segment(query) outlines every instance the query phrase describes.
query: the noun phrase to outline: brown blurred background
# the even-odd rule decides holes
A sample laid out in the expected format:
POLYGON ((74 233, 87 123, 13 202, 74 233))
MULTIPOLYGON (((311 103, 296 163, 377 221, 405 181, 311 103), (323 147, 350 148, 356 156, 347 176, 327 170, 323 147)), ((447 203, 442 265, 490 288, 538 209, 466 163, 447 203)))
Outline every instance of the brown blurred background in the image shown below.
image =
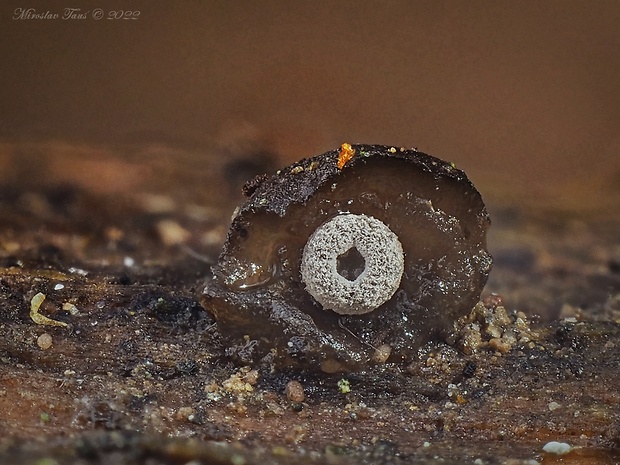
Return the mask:
POLYGON ((224 157, 255 147, 275 153, 287 163, 337 147, 344 141, 411 146, 456 163, 467 172, 489 202, 517 201, 515 196, 559 208, 597 208, 599 202, 615 204, 620 196, 620 3, 616 1, 367 1, 363 2, 209 1, 152 2, 135 0, 78 2, 87 20, 14 19, 22 8, 63 15, 71 1, 8 1, 0 5, 0 41, 3 71, 0 80, 0 167, 6 177, 18 157, 28 170, 28 153, 37 166, 53 151, 57 166, 47 173, 107 188, 118 175, 123 188, 140 184, 148 170, 127 171, 125 162, 140 152, 139 160, 147 165, 166 149, 174 159, 180 152, 200 166, 220 166, 224 157), (116 10, 140 12, 137 20, 108 20, 107 15, 116 10), (91 17, 95 8, 101 8, 106 16, 98 21, 91 17), (108 155, 121 163, 104 167, 108 155))
MULTIPOLYGON (((197 253, 217 257, 233 207, 241 201, 240 185, 251 176, 337 147, 344 142, 411 146, 453 162, 466 171, 485 198, 494 223, 488 242, 496 263, 487 289, 504 294, 518 308, 551 315, 570 315, 585 307, 620 313, 619 275, 620 265, 620 1, 574 1, 248 1, 78 1, 83 19, 61 19, 72 2, 9 0, 0 5, 0 202, 4 243, 25 247, 25 234, 30 233, 35 244, 43 240, 36 233, 58 198, 74 207, 75 187, 107 207, 111 220, 99 219, 103 231, 133 230, 126 220, 136 198, 140 209, 182 234, 158 237, 166 244, 189 243, 197 253), (58 15, 57 19, 27 19, 29 15, 58 15), (137 19, 107 19, 116 13, 137 19), (98 7, 104 18, 93 18, 98 7)), ((143 225, 134 230, 138 246, 133 253, 153 254, 140 235, 143 225)), ((61 217, 64 227, 69 241, 74 216, 61 217)), ((95 249, 87 251, 94 260, 104 260, 95 249)))

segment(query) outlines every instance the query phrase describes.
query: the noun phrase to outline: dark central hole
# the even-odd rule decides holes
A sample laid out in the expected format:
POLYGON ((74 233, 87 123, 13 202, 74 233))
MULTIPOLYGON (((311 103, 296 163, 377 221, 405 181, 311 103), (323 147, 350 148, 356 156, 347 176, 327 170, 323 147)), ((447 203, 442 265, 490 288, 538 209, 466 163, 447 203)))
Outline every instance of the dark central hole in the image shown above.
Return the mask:
POLYGON ((365 268, 365 260, 358 250, 354 246, 349 250, 337 257, 337 271, 341 276, 350 281, 354 281, 361 275, 365 268))

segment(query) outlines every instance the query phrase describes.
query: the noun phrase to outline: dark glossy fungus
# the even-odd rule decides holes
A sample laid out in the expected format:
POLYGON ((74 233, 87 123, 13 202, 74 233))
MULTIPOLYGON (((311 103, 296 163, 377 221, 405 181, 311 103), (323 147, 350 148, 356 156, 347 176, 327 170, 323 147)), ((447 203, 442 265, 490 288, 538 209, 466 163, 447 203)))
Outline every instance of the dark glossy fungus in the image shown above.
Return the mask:
POLYGON ((447 162, 413 150, 382 146, 344 144, 340 149, 304 160, 251 183, 249 200, 237 211, 212 279, 205 288, 203 302, 216 316, 220 331, 230 345, 230 352, 248 362, 261 360, 283 367, 295 366, 326 371, 354 370, 380 361, 406 362, 428 339, 446 335, 459 317, 467 314, 477 302, 493 261, 485 248, 489 218, 480 195, 463 172, 447 162))

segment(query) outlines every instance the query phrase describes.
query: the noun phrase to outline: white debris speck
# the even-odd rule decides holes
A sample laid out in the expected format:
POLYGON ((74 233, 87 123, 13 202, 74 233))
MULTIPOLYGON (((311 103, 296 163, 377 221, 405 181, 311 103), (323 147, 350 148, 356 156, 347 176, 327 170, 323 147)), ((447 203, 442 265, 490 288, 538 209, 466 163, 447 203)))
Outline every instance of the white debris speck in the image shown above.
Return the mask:
POLYGON ((132 257, 126 256, 125 256, 123 260, 123 263, 125 267, 133 267, 135 263, 135 261, 132 257))
POLYGON ((553 401, 549 403, 548 406, 549 411, 553 411, 561 407, 562 406, 558 403, 554 401, 553 401))
POLYGON ((572 447, 568 444, 555 441, 551 441, 543 446, 543 451, 549 453, 558 455, 562 455, 566 454, 572 450, 572 447))
POLYGON ((423 447, 428 448, 426 447, 430 447, 431 443, 427 441, 423 443, 423 447))
POLYGON ((54 286, 54 290, 60 290, 65 288, 64 284, 59 283, 54 286))
POLYGON ((76 274, 82 276, 87 276, 88 274, 88 272, 82 269, 74 267, 70 267, 68 271, 73 274, 76 274))
POLYGON ((72 315, 76 315, 79 314, 79 311, 77 307, 73 304, 69 302, 65 302, 64 304, 63 302, 62 308, 63 310, 68 312, 72 315))

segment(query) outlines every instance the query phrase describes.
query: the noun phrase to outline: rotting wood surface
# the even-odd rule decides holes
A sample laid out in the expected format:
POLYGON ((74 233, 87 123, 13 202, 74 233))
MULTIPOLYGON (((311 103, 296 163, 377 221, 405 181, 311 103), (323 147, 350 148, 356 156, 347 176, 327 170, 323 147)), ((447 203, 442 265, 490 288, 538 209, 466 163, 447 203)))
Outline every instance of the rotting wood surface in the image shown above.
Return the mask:
MULTIPOLYGON (((26 464, 49 458, 49 463, 232 463, 507 463, 617 463, 620 459, 620 350, 618 248, 607 222, 599 230, 587 223, 572 236, 567 226, 563 241, 548 245, 540 231, 564 226, 528 216, 498 231, 496 239, 501 249, 488 291, 502 291, 505 307, 528 302, 544 318, 531 327, 538 337, 503 354, 488 347, 467 355, 439 342, 422 349, 419 362, 405 368, 387 364, 367 372, 326 376, 252 369, 229 363, 212 318, 200 307, 198 296, 210 266, 188 254, 188 240, 169 241, 161 216, 124 204, 105 203, 79 190, 61 193, 44 190, 30 193, 29 202, 3 201, 2 250, 0 276, 0 463, 26 464), (68 324, 68 328, 35 324, 29 316, 31 300, 38 292, 46 296, 39 313, 68 324), (300 380, 305 392, 304 402, 292 402, 284 392, 289 380, 300 380), (541 449, 549 441, 567 442, 573 449, 567 455, 555 456, 541 449), (569 302, 574 283, 586 291, 583 300, 590 308, 569 302), (587 246, 572 247, 586 227, 587 246), (71 303, 78 313, 62 309, 71 303)), ((190 223, 173 211, 166 218, 184 226, 194 237, 216 227, 209 223, 190 223)))

